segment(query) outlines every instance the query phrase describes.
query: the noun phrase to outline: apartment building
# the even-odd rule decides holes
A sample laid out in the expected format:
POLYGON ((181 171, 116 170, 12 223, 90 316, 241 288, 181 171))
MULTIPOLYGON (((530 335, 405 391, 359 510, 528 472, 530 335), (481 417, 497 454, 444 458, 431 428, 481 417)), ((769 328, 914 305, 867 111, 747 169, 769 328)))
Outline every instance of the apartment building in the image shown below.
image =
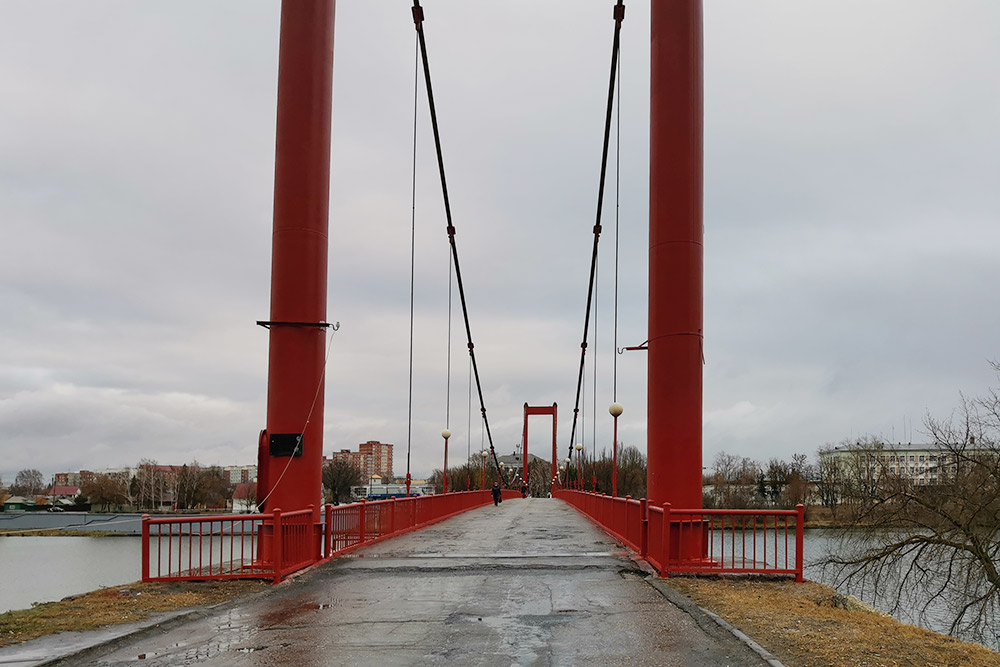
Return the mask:
POLYGON ((364 473, 366 478, 370 478, 376 475, 389 479, 393 479, 393 445, 389 443, 382 443, 378 441, 370 441, 359 444, 359 450, 355 452, 348 449, 343 449, 332 454, 329 460, 338 461, 344 461, 358 468, 364 473))

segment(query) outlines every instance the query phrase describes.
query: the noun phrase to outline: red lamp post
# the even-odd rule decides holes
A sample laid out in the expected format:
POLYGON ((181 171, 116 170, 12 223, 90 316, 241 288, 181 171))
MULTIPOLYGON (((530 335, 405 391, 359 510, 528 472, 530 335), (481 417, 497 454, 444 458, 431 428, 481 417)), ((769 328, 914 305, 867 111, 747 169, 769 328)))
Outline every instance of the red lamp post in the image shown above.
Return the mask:
POLYGON ((584 490, 583 484, 582 473, 582 467, 581 460, 583 447, 583 443, 577 442, 575 446, 577 454, 577 484, 578 490, 584 490))
POLYGON ((448 441, 452 434, 449 429, 445 428, 441 434, 444 440, 444 456, 443 479, 443 493, 448 493, 448 441))
POLYGON ((612 497, 617 497, 617 440, 618 426, 617 424, 618 418, 623 412, 623 406, 617 402, 613 402, 609 407, 609 412, 612 416, 614 420, 613 447, 612 493, 612 497))
POLYGON ((481 452, 482 462, 482 474, 481 489, 486 491, 486 460, 488 456, 488 452, 484 450, 481 452))

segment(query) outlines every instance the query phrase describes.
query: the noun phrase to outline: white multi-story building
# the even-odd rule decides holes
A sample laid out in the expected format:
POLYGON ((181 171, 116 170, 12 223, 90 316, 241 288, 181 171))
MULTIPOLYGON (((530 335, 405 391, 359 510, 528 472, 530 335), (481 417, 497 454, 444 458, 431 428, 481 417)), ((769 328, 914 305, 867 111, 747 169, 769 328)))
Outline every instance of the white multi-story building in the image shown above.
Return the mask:
MULTIPOLYGON (((885 475, 897 476, 907 480, 916 485, 935 485, 958 472, 963 463, 956 454, 943 447, 931 445, 895 445, 887 444, 883 446, 841 447, 819 452, 822 464, 832 459, 840 469, 847 471, 867 472, 874 480, 885 475)), ((989 450, 965 449, 964 456, 971 457, 996 455, 989 450)))
POLYGON ((225 466, 223 469, 228 476, 230 484, 243 484, 256 482, 257 478, 257 465, 239 465, 237 466, 225 466))

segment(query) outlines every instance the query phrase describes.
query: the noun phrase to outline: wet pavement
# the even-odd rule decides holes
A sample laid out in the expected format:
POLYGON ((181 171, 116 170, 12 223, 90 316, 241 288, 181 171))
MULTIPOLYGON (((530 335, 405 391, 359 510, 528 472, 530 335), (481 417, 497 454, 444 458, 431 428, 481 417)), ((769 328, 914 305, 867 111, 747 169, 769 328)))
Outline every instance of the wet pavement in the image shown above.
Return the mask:
POLYGON ((481 508, 414 533, 387 540, 318 567, 258 597, 171 621, 58 661, 65 665, 484 665, 494 666, 617 665, 739 666, 767 664, 730 634, 672 603, 652 585, 624 549, 563 502, 550 499, 519 499, 481 508))

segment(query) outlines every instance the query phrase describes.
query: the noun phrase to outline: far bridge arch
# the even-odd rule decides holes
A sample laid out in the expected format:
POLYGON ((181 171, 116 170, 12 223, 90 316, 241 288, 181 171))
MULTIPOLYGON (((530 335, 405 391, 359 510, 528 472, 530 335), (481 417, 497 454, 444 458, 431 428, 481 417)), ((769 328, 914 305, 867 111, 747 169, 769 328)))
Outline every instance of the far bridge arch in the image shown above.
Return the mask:
POLYGON ((528 417, 534 415, 552 415, 552 442, 551 465, 551 476, 549 481, 550 485, 556 478, 556 451, 557 429, 557 403, 553 402, 552 406, 529 406, 525 401, 524 406, 523 435, 522 440, 523 449, 522 462, 522 479, 526 481, 529 479, 528 474, 528 417))

